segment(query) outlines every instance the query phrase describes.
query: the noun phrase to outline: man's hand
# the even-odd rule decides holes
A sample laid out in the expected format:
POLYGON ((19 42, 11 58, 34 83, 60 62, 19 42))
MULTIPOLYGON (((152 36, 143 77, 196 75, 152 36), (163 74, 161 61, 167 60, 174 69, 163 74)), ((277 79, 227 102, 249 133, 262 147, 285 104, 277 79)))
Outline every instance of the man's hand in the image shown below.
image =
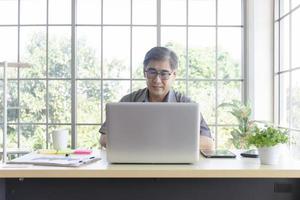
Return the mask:
MULTIPOLYGON (((205 136, 200 136, 200 149, 211 150, 215 149, 214 148, 214 142, 212 138, 205 136)), ((107 141, 107 136, 103 134, 101 134, 100 141, 101 148, 102 147, 106 147, 107 141)))
POLYGON ((213 150, 214 148, 214 140, 212 138, 205 136, 201 136, 200 134, 200 149, 203 150, 213 150))
POLYGON ((107 141, 107 136, 105 134, 101 134, 100 139, 100 144, 101 148, 104 147, 106 147, 107 141))

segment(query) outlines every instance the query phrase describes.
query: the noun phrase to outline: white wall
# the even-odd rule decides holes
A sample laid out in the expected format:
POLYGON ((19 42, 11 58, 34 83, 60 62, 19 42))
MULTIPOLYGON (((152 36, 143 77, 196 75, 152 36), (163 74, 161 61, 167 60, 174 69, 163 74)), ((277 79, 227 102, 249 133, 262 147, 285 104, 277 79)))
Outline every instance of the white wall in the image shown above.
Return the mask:
POLYGON ((245 53, 246 55, 246 64, 248 67, 247 75, 248 80, 247 87, 248 97, 252 104, 253 112, 253 119, 262 120, 273 121, 273 106, 274 102, 273 95, 274 91, 273 74, 273 7, 273 0, 245 0, 247 16, 246 21, 246 42, 247 48, 245 53))

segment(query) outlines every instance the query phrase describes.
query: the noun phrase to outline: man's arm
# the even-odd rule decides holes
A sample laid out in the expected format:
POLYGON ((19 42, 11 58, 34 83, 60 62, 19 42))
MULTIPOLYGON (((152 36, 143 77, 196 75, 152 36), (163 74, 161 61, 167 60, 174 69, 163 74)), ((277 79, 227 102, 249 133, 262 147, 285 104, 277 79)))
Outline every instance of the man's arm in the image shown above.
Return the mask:
POLYGON ((200 135, 200 149, 203 150, 213 150, 214 148, 214 142, 213 138, 206 136, 200 135))
MULTIPOLYGON (((206 136, 202 136, 201 134, 200 139, 200 149, 211 150, 215 149, 214 148, 214 142, 212 138, 206 136)), ((101 148, 102 147, 106 147, 107 141, 107 135, 103 134, 101 134, 100 141, 101 148)))
POLYGON ((200 149, 203 150, 213 150, 214 148, 214 139, 212 137, 211 132, 208 126, 201 113, 200 114, 201 119, 200 124, 200 149))
POLYGON ((101 134, 100 139, 100 144, 101 148, 104 147, 106 147, 107 141, 107 135, 103 134, 101 134))

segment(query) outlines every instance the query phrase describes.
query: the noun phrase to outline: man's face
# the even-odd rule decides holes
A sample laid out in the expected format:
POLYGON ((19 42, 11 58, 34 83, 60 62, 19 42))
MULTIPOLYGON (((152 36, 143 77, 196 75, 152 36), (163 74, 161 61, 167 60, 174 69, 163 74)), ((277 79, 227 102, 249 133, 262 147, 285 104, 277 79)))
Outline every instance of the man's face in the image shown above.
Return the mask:
POLYGON ((146 68, 145 76, 147 81, 147 85, 149 92, 149 96, 159 98, 163 99, 167 94, 172 86, 173 83, 176 77, 176 71, 172 70, 170 64, 171 63, 167 60, 160 61, 152 60, 154 61, 150 61, 150 62, 146 68), (159 74, 156 73, 158 72, 159 74))

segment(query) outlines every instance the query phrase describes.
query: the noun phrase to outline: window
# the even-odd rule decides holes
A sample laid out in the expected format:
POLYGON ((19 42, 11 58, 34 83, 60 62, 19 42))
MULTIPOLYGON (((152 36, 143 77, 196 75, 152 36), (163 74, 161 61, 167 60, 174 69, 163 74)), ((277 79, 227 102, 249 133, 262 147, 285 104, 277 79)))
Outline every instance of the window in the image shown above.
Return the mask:
MULTIPOLYGON (((243 19, 243 0, 237 0, 50 0, 0 0, 0 50, 1 60, 28 62, 33 65, 29 68, 9 69, 8 132, 8 147, 47 148, 51 146, 50 132, 58 128, 69 128, 70 132, 70 147, 98 147, 99 136, 98 129, 105 119, 105 106, 107 102, 119 101, 122 96, 139 88, 146 87, 142 69, 143 58, 147 50, 157 45, 169 47, 177 53, 180 59, 177 82, 174 87, 200 103, 202 112, 216 139, 218 147, 231 147, 229 131, 238 124, 229 113, 217 108, 219 104, 233 100, 244 100, 243 39, 244 30, 243 19)), ((3 121, 3 108, 0 120, 3 121)), ((3 76, 1 71, 1 82, 3 76)))
POLYGON ((300 42, 300 1, 294 0, 276 0, 275 5, 275 39, 274 43, 275 49, 275 67, 274 72, 276 89, 275 94, 276 110, 276 119, 279 126, 289 129, 290 134, 296 143, 292 146, 299 155, 300 149, 300 83, 299 79, 300 75, 300 60, 299 56, 300 48, 299 46, 300 42))

